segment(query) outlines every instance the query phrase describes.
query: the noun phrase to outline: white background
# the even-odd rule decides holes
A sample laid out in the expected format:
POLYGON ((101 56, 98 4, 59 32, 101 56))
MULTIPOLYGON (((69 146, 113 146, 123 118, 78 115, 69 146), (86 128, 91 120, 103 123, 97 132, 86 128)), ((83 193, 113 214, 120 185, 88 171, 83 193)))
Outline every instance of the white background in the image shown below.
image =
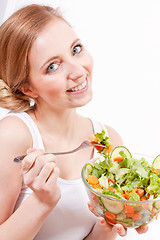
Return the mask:
MULTIPOLYGON (((117 130, 123 138, 124 144, 127 147, 133 152, 138 152, 147 154, 153 156, 160 154, 159 140, 160 136, 160 110, 159 106, 160 102, 160 10, 160 1, 150 0, 151 1, 143 0, 111 0, 80 0, 38 1, 9 0, 11 1, 0 0, 4 4, 0 5, 6 8, 5 14, 2 8, 3 12, 5 20, 13 10, 25 3, 49 3, 53 6, 59 6, 63 14, 71 24, 81 39, 92 55, 94 60, 93 99, 88 105, 78 110, 78 112, 86 116, 93 118, 111 126, 117 130)), ((160 239, 158 236, 158 228, 160 221, 155 221, 150 224, 150 229, 147 234, 141 235, 137 235, 135 231, 129 230, 127 237, 123 238, 128 240, 137 239, 142 239, 149 240, 153 238, 156 240, 160 239)), ((4 111, 0 109, 2 115, 4 111)))

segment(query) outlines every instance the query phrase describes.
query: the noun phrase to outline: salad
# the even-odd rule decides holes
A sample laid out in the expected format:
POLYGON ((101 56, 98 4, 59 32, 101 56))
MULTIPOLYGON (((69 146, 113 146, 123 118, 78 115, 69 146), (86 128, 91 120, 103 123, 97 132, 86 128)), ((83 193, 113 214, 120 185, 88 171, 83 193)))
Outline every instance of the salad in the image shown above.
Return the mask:
POLYGON ((95 136, 89 137, 91 144, 97 143, 102 145, 105 147, 95 147, 100 155, 99 159, 93 164, 87 163, 84 168, 84 174, 86 182, 93 191, 89 192, 90 197, 92 198, 95 210, 99 215, 104 216, 106 220, 110 222, 111 224, 120 223, 127 227, 134 227, 142 225, 145 222, 149 222, 160 210, 160 155, 158 155, 150 165, 147 161, 146 158, 142 156, 134 157, 127 148, 123 146, 119 146, 113 149, 108 137, 105 137, 105 132, 104 130, 100 133, 96 133, 95 136))

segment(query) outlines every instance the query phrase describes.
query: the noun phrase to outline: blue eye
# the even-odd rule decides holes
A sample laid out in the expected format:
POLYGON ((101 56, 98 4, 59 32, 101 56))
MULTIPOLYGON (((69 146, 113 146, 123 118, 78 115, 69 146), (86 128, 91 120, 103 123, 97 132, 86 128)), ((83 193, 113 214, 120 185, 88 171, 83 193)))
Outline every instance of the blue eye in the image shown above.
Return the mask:
POLYGON ((57 70, 59 65, 56 63, 52 63, 52 65, 51 63, 47 69, 47 72, 53 72, 57 70))
POLYGON ((73 49, 73 55, 75 55, 81 52, 82 50, 82 45, 80 44, 78 45, 76 45, 73 49))

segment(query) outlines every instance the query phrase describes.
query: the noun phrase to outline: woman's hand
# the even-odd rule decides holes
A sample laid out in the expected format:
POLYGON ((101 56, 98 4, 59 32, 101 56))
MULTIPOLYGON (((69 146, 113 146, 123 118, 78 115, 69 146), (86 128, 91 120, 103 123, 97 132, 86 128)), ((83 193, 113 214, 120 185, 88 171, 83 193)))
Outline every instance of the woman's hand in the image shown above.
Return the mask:
POLYGON ((140 234, 142 234, 148 231, 148 225, 147 224, 143 224, 143 225, 137 228, 136 227, 136 231, 140 234))
POLYGON ((88 207, 91 212, 98 217, 96 223, 93 228, 91 232, 85 239, 86 240, 94 239, 103 240, 109 239, 110 240, 115 240, 118 233, 121 236, 125 236, 127 232, 125 228, 120 224, 115 224, 117 225, 112 226, 106 222, 104 218, 103 217, 99 217, 98 216, 95 212, 93 207, 91 203, 89 201, 88 203, 88 207))
POLYGON ((42 150, 29 149, 27 152, 27 155, 22 162, 22 172, 24 180, 25 185, 26 185, 31 188, 41 202, 50 206, 51 207, 55 207, 61 196, 61 193, 59 188, 57 185, 57 179, 59 175, 59 169, 56 165, 56 160, 54 155, 53 154, 49 154, 45 155, 44 154, 42 150))
MULTIPOLYGON (((95 215, 98 217, 97 220, 97 221, 91 233, 84 239, 88 240, 93 239, 105 240, 107 239, 112 240, 116 239, 117 234, 118 234, 123 237, 124 236, 127 234, 127 229, 125 228, 120 224, 116 224, 113 226, 107 223, 103 217, 99 217, 95 212, 93 207, 91 203, 89 201, 88 206, 89 210, 95 215)), ((148 226, 149 225, 145 224, 138 228, 136 228, 136 231, 140 234, 144 233, 148 230, 148 226)))

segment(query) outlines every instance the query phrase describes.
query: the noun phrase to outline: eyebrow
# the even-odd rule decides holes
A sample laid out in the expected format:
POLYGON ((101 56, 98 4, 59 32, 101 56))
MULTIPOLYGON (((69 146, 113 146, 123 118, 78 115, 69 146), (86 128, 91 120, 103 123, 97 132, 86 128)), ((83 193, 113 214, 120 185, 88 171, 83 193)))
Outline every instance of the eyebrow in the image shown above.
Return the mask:
MULTIPOLYGON (((43 64, 42 65, 40 69, 41 69, 48 63, 59 57, 60 56, 54 56, 50 58, 43 64)), ((80 39, 78 38, 74 41, 73 42, 71 46, 71 50, 72 49, 76 42, 80 41, 80 39)))

